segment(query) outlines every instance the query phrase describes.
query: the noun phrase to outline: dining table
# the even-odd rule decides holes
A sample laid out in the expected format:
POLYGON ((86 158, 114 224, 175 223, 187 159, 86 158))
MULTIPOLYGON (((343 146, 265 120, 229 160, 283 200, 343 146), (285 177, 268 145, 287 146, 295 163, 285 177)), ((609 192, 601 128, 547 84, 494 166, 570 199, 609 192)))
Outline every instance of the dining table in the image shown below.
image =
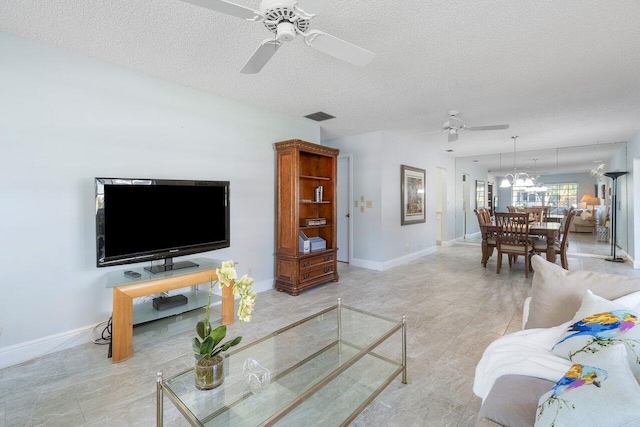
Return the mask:
MULTIPOLYGON (((561 223, 555 222, 545 222, 541 223, 533 223, 529 225, 529 236, 540 236, 545 237, 547 242, 546 255, 546 259, 550 262, 555 263, 556 259, 555 241, 558 236, 561 227, 561 223)), ((482 262, 485 266, 490 253, 488 249, 487 240, 488 236, 495 236, 497 232, 498 226, 494 223, 482 225, 482 251, 483 257, 482 262)))

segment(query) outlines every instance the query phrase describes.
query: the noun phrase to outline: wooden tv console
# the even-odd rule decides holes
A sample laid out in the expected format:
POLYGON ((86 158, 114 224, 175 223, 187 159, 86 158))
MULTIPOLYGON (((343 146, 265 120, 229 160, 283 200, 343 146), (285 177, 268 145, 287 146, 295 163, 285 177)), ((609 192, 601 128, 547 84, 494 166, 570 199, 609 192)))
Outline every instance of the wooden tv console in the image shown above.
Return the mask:
MULTIPOLYGON (((113 288, 112 352, 112 361, 116 363, 126 360, 133 356, 133 299, 145 296, 201 284, 209 284, 211 280, 217 280, 215 269, 221 265, 221 261, 201 258, 193 260, 200 266, 195 267, 153 274, 137 268, 130 269, 141 273, 141 277, 133 279, 127 278, 123 275, 124 270, 109 273, 107 287, 113 288)), ((234 322, 234 299, 231 287, 223 287, 222 292, 222 323, 226 325, 234 322)))

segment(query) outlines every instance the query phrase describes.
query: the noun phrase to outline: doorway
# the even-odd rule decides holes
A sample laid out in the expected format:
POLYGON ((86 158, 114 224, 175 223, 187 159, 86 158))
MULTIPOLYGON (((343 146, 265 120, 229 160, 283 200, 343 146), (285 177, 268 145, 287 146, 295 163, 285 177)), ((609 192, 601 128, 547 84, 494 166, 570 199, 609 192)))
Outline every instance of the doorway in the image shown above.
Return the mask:
POLYGON ((436 244, 441 246, 443 241, 446 241, 447 231, 447 198, 446 175, 446 169, 441 167, 436 167, 435 197, 436 207, 436 244))
POLYGON ((462 176, 462 199, 463 221, 463 237, 465 240, 467 236, 468 218, 469 214, 470 202, 470 175, 465 173, 462 176))
POLYGON ((353 190, 352 187, 353 178, 352 165, 352 154, 339 154, 337 164, 337 194, 336 198, 337 202, 337 245, 338 249, 337 254, 337 261, 349 263, 352 256, 351 252, 352 244, 352 226, 351 203, 353 190))

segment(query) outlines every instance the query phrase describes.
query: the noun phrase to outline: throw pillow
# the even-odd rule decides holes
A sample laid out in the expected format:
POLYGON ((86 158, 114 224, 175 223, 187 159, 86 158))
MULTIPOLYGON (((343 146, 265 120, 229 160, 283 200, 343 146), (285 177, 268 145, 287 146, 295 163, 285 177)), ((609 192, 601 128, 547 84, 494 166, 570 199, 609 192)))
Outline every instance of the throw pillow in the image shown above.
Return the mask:
POLYGON ((640 291, 640 279, 636 279, 625 276, 585 271, 568 271, 555 264, 549 262, 537 255, 532 257, 532 266, 535 272, 533 276, 530 307, 530 314, 526 324, 526 328, 545 328, 559 325, 572 319, 579 307, 585 292, 589 289, 595 294, 608 299, 615 299, 636 291, 640 291))
POLYGON ((576 313, 570 325, 561 336, 559 340, 552 349, 552 353, 575 362, 575 356, 585 354, 594 354, 606 348, 616 344, 621 344, 628 350, 629 363, 634 374, 640 376, 640 314, 618 303, 606 300, 587 291, 580 308, 576 313))
POLYGON ((640 421, 640 386, 633 376, 626 358, 626 351, 622 345, 615 345, 594 354, 582 354, 576 357, 576 362, 552 388, 540 398, 536 416, 535 426, 606 426, 610 427, 638 425, 640 421))

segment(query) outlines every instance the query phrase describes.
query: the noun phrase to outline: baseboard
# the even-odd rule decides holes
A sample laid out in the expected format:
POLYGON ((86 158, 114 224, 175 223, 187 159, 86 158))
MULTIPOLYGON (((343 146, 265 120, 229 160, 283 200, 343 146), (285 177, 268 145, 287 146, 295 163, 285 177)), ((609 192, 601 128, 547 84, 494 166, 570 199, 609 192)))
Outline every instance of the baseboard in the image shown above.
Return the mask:
POLYGON ((456 239, 452 240, 446 241, 441 241, 440 245, 443 247, 448 247, 453 246, 453 245, 456 241, 456 239))
POLYGON ((437 252, 437 245, 432 247, 428 248, 391 260, 383 262, 383 271, 391 268, 399 266, 420 258, 437 252))
POLYGON ((437 246, 432 246, 434 247, 427 248, 392 260, 381 262, 359 259, 352 259, 349 265, 378 271, 382 271, 405 264, 409 262, 417 259, 437 252, 437 246))
POLYGON ((474 233, 468 234, 465 235, 464 239, 472 238, 476 238, 481 236, 481 235, 480 231, 474 233))
POLYGON ((368 260, 353 258, 352 258, 350 262, 350 265, 362 268, 370 269, 372 270, 383 271, 383 267, 382 263, 368 260))
MULTIPOLYGON (((71 348, 91 342, 90 333, 98 324, 96 324, 48 336, 6 347, 0 349, 0 369, 26 362, 35 358, 41 357, 51 353, 71 348)), ((253 288, 257 294, 274 288, 274 279, 257 282, 254 282, 253 288)), ((219 294, 219 287, 213 292, 219 294)))
POLYGON ((37 339, 18 344, 0 349, 0 369, 26 362, 32 359, 44 356, 51 353, 71 348, 90 342, 90 333, 97 324, 95 325, 87 326, 37 339))

